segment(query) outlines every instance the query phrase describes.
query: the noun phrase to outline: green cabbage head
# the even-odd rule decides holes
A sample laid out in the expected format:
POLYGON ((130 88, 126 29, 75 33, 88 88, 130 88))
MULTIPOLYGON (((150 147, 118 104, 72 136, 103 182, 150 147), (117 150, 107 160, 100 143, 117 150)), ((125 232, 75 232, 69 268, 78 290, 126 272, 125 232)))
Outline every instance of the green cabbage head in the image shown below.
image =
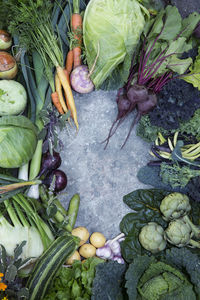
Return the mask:
MULTIPOLYGON (((193 291, 194 286, 180 270, 164 262, 155 260, 155 257, 139 256, 130 264, 126 274, 126 286, 129 299, 154 300, 193 300, 197 299, 194 290, 193 291)), ((184 258, 187 260, 187 257, 184 258)))
POLYGON ((28 162, 32 157, 34 153, 36 147, 37 141, 37 130, 33 123, 29 119, 24 116, 5 116, 0 118, 0 168, 16 168, 20 167, 28 162))
POLYGON ((128 78, 132 57, 138 43, 145 24, 145 15, 148 15, 148 11, 136 0, 91 0, 87 6, 84 17, 83 28, 84 46, 85 44, 87 61, 90 71, 96 59, 95 67, 91 77, 91 78, 96 88, 100 87, 104 81, 108 78, 107 83, 107 88, 117 88, 125 83, 128 78))

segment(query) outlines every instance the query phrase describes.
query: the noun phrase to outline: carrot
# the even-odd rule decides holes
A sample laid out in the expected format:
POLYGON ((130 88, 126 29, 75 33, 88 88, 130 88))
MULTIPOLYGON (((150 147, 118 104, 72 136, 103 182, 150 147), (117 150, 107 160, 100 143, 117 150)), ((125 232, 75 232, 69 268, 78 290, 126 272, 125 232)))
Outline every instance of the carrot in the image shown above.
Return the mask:
MULTIPOLYGON (((71 87, 71 85, 68 71, 65 69, 64 68, 64 72, 68 82, 71 87)), ((63 93, 65 93, 65 97, 68 109, 71 111, 71 109, 69 103, 68 98, 65 92, 63 93)))
POLYGON ((72 14, 71 21, 72 31, 74 35, 75 43, 73 50, 74 60, 74 68, 81 65, 81 54, 82 36, 82 24, 83 22, 81 14, 80 16, 79 6, 80 2, 79 0, 75 0, 73 1, 74 13, 72 14))
POLYGON ((71 49, 68 53, 66 59, 65 69, 67 70, 68 74, 70 74, 73 68, 73 50, 71 49))
POLYGON ((58 66, 56 68, 58 77, 59 77, 61 84, 64 90, 65 95, 66 95, 68 100, 70 109, 72 114, 72 116, 74 120, 74 122, 77 128, 78 131, 79 127, 77 119, 77 113, 75 104, 71 88, 66 76, 62 67, 58 66))
POLYGON ((64 112, 62 108, 62 106, 59 100, 59 97, 57 91, 56 91, 52 93, 51 96, 52 101, 54 105, 60 114, 64 114, 64 112))
POLYGON ((57 73, 55 76, 55 84, 56 90, 58 94, 60 103, 61 103, 62 108, 65 113, 68 111, 67 107, 65 103, 62 91, 62 87, 60 79, 57 73))

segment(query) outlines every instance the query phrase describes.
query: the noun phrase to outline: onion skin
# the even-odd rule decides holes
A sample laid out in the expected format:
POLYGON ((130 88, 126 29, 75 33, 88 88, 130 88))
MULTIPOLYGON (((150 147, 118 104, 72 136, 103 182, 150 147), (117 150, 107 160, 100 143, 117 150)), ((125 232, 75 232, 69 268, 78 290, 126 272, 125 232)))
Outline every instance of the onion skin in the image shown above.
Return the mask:
POLYGON ((86 65, 82 65, 77 67, 71 72, 70 79, 71 85, 74 91, 83 94, 92 92, 94 89, 94 85, 90 78, 89 77, 89 71, 87 66, 86 65))
POLYGON ((0 50, 7 50, 11 47, 12 43, 12 39, 10 35, 7 31, 3 30, 0 30, 0 50))
POLYGON ((8 53, 4 51, 0 51, 0 79, 13 79, 17 75, 18 69, 16 61, 13 56, 8 53))

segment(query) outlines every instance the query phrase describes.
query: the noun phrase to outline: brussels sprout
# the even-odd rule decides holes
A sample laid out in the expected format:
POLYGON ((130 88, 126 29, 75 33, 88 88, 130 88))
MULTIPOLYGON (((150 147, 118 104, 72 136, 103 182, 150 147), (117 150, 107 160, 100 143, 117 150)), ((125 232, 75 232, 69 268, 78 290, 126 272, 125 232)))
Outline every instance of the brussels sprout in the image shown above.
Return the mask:
POLYGON ((16 168, 20 167, 28 162, 32 157, 36 148, 37 140, 37 129, 29 119, 23 116, 5 116, 0 118, 0 167, 5 168, 16 168))
POLYGON ((189 202, 189 197, 188 199, 187 195, 176 192, 175 192, 166 196, 162 201, 160 206, 160 210, 163 215, 163 219, 167 220, 166 221, 178 219, 182 217, 183 217, 184 222, 188 224, 192 229, 194 234, 197 238, 200 238, 200 229, 192 223, 188 216, 187 215, 191 209, 191 206, 189 202))
POLYGON ((140 233, 139 236, 139 240, 142 246, 147 250, 153 253, 156 253, 165 249, 166 245, 166 237, 164 229, 161 226, 154 222, 150 222, 142 228, 140 233))
POLYGON ((200 243, 197 242, 192 240, 191 239, 194 234, 191 227, 186 223, 185 223, 183 219, 178 219, 169 223, 168 227, 165 231, 167 239, 167 241, 174 245, 175 245, 178 247, 183 247, 190 244, 192 246, 200 248, 200 243))
POLYGON ((1 80, 0 83, 0 116, 11 115, 17 115, 23 112, 26 106, 27 102, 27 96, 25 88, 20 83, 13 80, 1 80))

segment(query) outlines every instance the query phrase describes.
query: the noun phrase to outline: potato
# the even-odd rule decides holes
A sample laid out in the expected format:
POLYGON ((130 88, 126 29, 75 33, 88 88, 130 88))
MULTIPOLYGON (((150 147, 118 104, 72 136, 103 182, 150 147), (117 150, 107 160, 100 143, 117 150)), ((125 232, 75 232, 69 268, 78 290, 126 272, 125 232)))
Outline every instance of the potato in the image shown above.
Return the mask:
POLYGON ((106 239, 104 235, 102 233, 98 232, 94 232, 90 237, 90 243, 97 248, 103 247, 105 245, 106 239))
POLYGON ((82 257, 87 258, 95 256, 96 252, 96 248, 92 245, 88 243, 89 244, 84 244, 80 247, 79 252, 82 257))
POLYGON ((76 251, 67 259, 66 264, 71 265, 72 265, 75 260, 79 260, 80 262, 81 258, 80 255, 78 251, 76 251))
POLYGON ((72 231, 72 235, 75 236, 79 237, 81 241, 80 240, 79 246, 83 245, 89 238, 89 234, 88 230, 84 227, 76 227, 78 228, 74 228, 72 231))

